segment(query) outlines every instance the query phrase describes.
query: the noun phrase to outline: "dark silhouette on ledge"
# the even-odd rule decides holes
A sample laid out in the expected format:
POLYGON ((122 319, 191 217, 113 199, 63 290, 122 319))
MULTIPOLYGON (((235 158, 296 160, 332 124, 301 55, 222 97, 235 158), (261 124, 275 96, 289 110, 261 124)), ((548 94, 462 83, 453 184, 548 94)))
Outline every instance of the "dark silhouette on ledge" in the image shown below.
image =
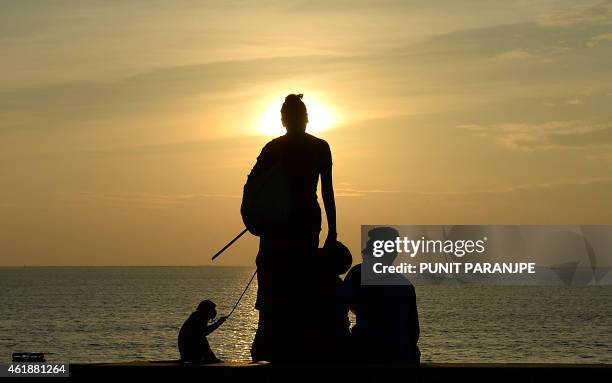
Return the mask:
POLYGON ((191 314, 181 327, 178 338, 178 346, 181 357, 181 361, 185 362, 200 363, 215 363, 220 361, 211 349, 206 337, 218 328, 222 324, 224 323, 227 317, 222 317, 214 323, 208 324, 217 316, 216 306, 211 300, 204 300, 198 306, 195 312, 191 314))
POLYGON ((332 157, 328 142, 306 133, 308 114, 301 95, 291 94, 286 97, 281 110, 281 120, 288 133, 269 142, 264 147, 247 179, 241 209, 244 222, 251 233, 260 236, 259 250, 256 258, 258 285, 256 308, 259 312, 258 328, 250 351, 254 360, 281 361, 292 361, 317 357, 308 352, 309 329, 312 325, 313 309, 318 298, 309 289, 317 269, 315 260, 321 228, 321 211, 316 194, 319 177, 321 178, 322 194, 329 230, 325 244, 326 248, 336 243, 336 213, 332 180, 332 157))
POLYGON ((318 362, 348 361, 350 357, 349 343, 350 339, 350 322, 348 314, 349 310, 347 302, 343 295, 343 282, 340 275, 344 274, 350 269, 352 262, 352 257, 348 248, 339 241, 331 245, 319 249, 315 260, 318 267, 313 276, 309 290, 312 297, 311 304, 310 326, 308 332, 309 347, 308 352, 318 362))
POLYGON ((367 232, 369 237, 366 247, 362 252, 363 264, 356 265, 349 272, 345 278, 346 293, 350 308, 356 316, 356 324, 352 327, 351 342, 355 358, 367 362, 395 362, 420 363, 420 351, 417 344, 419 337, 419 323, 415 290, 412 284, 402 275, 385 275, 384 279, 371 273, 373 262, 379 262, 388 266, 393 265, 398 253, 387 253, 381 258, 373 257, 373 242, 377 240, 393 240, 400 235, 395 229, 388 227, 378 227, 367 232))

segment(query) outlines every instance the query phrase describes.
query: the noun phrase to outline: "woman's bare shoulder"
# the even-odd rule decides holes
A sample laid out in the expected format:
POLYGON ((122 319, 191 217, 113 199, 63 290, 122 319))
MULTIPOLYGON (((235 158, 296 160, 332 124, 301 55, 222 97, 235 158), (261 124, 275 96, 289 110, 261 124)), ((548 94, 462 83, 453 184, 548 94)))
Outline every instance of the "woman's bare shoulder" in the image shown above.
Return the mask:
POLYGON ((323 139, 310 134, 306 133, 306 135, 309 141, 316 145, 316 146, 326 150, 328 150, 330 147, 327 141, 323 139))

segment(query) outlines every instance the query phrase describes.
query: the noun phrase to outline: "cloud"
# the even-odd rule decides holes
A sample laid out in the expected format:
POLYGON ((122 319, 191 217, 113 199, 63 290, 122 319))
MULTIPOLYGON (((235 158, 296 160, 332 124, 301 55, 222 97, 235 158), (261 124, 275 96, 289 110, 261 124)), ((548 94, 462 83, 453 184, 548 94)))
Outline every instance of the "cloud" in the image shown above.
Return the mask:
POLYGON ((525 50, 521 49, 516 49, 498 54, 493 57, 493 61, 521 61, 529 59, 533 57, 533 55, 525 50))
POLYGON ((612 33, 604 33, 593 37, 587 42, 587 46, 592 48, 598 46, 600 43, 605 42, 612 42, 612 33))
POLYGON ((604 33, 606 34, 601 34, 596 36, 591 39, 594 41, 612 41, 612 33, 604 33))
POLYGON ((342 217, 349 214, 359 223, 391 222, 429 224, 438 224, 442 222, 452 222, 458 224, 530 224, 574 224, 578 222, 586 224, 606 224, 609 220, 609 213, 612 208, 612 199, 608 198, 612 190, 612 178, 574 178, 568 175, 565 179, 557 181, 519 184, 512 187, 496 187, 478 189, 476 184, 473 190, 454 191, 452 185, 447 192, 424 191, 420 192, 407 190, 391 194, 370 194, 360 197, 358 202, 348 199, 338 199, 339 211, 343 211, 342 217))
POLYGON ((361 197, 372 194, 398 193, 400 193, 400 190, 393 190, 373 188, 362 188, 355 186, 350 183, 346 182, 338 182, 334 188, 334 192, 335 196, 340 197, 361 197))
POLYGON ((612 125, 606 124, 593 124, 577 121, 555 121, 539 124, 517 123, 509 123, 486 126, 474 124, 457 126, 458 128, 470 131, 479 136, 493 139, 508 149, 527 151, 557 149, 583 149, 606 148, 612 147, 612 125))
POLYGON ((70 200, 77 205, 100 206, 98 205, 128 207, 175 207, 181 205, 187 205, 195 203, 204 199, 217 198, 223 198, 236 199, 241 198, 241 195, 229 194, 203 193, 175 194, 131 193, 105 193, 81 192, 75 194, 70 200))
POLYGON ((495 195, 520 192, 528 192, 536 190, 555 189, 563 189, 600 184, 612 184, 612 177, 598 177, 565 182, 528 184, 518 185, 508 187, 489 189, 481 189, 461 191, 426 191, 392 190, 361 188, 352 186, 348 183, 339 183, 334 189, 336 196, 361 197, 384 194, 407 195, 411 195, 425 197, 442 197, 485 195, 495 195))
POLYGON ((45 84, 34 87, 9 91, 0 91, 0 116, 5 116, 2 128, 31 126, 46 127, 64 126, 77 123, 83 124, 92 123, 134 115, 139 116, 163 113, 176 104, 195 97, 208 97, 212 104, 214 100, 224 100, 223 96, 233 93, 243 93, 259 84, 317 72, 332 72, 333 65, 346 60, 333 56, 301 56, 246 60, 225 61, 202 64, 168 67, 138 74, 113 82, 83 82, 45 84))
MULTIPOLYGON (((517 84, 524 89, 524 83, 557 85, 560 81, 572 88, 575 82, 585 82, 583 71, 589 71, 589 77, 607 75, 608 60, 602 51, 590 50, 588 55, 574 51, 594 36, 606 36, 605 28, 588 28, 547 27, 531 22, 461 30, 437 35, 421 42, 389 47, 385 45, 369 47, 368 54, 333 54, 222 61, 191 65, 170 66, 107 82, 97 81, 48 84, 22 89, 0 91, 0 117, 4 122, 0 129, 41 127, 107 125, 127 117, 158 116, 176 118, 196 111, 201 114, 208 107, 237 105, 237 94, 246 99, 257 87, 290 79, 303 79, 318 75, 333 78, 332 87, 345 90, 354 99, 367 98, 370 105, 378 101, 387 106, 386 96, 393 101, 436 95, 444 98, 459 94, 462 100, 477 102, 482 99, 476 90, 499 98, 508 96, 507 88, 517 84), (491 60, 498 61, 500 65, 490 65, 491 60), (556 65, 562 58, 564 65, 556 65), (465 97, 466 92, 476 97, 465 97)), ((421 104, 432 104, 432 99, 425 99, 421 104)))
POLYGON ((546 26, 565 26, 577 24, 586 24, 607 25, 612 23, 612 0, 603 0, 588 4, 580 4, 554 11, 544 15, 541 19, 541 23, 546 26))

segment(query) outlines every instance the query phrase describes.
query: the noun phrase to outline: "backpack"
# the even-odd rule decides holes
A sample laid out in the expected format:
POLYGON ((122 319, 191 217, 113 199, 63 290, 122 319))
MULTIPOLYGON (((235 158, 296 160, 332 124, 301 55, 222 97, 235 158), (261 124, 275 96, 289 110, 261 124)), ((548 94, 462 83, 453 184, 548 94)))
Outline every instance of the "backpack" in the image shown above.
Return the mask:
POLYGON ((289 188, 288 176, 281 160, 273 166, 257 175, 249 175, 243 189, 243 194, 241 206, 241 216, 246 227, 252 235, 260 236, 271 233, 280 232, 287 228, 291 218, 292 206, 291 194, 289 188))

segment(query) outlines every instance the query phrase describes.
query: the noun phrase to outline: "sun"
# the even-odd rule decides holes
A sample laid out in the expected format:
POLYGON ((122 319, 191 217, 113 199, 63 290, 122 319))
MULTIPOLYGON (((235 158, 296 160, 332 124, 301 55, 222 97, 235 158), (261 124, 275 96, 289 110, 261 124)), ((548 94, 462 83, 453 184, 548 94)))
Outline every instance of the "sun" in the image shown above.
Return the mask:
MULTIPOLYGON (((311 133, 316 133, 330 129, 336 121, 332 112, 320 102, 305 95, 303 100, 307 108, 309 121, 306 128, 306 132, 311 133)), ((257 127, 259 133, 270 136, 279 136, 285 134, 286 130, 282 125, 280 112, 284 98, 280 99, 276 99, 262 114, 257 127)))

